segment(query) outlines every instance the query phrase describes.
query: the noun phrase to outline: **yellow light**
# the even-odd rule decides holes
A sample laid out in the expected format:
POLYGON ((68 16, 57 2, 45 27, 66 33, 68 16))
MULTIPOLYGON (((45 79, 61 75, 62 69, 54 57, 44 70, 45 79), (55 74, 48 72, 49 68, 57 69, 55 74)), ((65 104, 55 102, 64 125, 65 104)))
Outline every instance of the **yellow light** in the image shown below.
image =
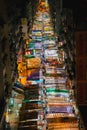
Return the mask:
POLYGON ((25 87, 26 83, 26 77, 22 77, 24 78, 21 78, 21 85, 22 83, 25 87))
POLYGON ((41 2, 41 5, 45 5, 45 2, 41 2))

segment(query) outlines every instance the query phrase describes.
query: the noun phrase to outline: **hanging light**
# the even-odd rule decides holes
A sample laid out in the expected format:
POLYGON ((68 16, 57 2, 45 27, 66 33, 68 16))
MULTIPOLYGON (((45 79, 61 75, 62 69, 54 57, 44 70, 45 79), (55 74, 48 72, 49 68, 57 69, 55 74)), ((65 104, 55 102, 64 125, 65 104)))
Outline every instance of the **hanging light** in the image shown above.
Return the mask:
POLYGON ((48 6, 48 0, 45 0, 45 4, 47 8, 48 6))

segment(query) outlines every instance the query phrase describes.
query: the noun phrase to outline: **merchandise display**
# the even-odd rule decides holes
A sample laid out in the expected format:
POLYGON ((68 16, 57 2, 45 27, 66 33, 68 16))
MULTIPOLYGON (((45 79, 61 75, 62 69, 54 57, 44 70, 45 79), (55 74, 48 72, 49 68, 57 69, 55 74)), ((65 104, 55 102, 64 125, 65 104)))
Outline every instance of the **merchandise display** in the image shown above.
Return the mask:
POLYGON ((63 50, 58 49, 61 43, 57 41, 57 37, 56 37, 53 29, 53 25, 51 22, 51 17, 49 11, 49 7, 47 3, 41 1, 40 5, 38 7, 39 10, 37 10, 35 19, 33 24, 32 31, 32 35, 31 33, 32 39, 30 40, 31 39, 26 40, 24 54, 21 51, 18 56, 18 73, 19 75, 18 82, 13 85, 13 90, 16 92, 20 93, 23 97, 21 101, 20 109, 18 109, 18 113, 17 120, 18 120, 17 129, 15 127, 15 130, 64 130, 80 130, 79 127, 78 114, 79 116, 78 108, 77 108, 74 96, 74 90, 72 90, 72 81, 70 81, 67 75, 65 63, 65 54, 63 50), (22 83, 22 78, 20 81, 20 76, 26 80, 22 83))

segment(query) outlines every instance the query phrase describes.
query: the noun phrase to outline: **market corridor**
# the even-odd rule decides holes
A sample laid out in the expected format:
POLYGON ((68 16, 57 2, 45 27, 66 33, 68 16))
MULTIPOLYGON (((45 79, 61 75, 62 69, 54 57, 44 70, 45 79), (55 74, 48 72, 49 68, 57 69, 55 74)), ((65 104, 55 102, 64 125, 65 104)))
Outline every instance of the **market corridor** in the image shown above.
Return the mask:
POLYGON ((17 61, 18 65, 18 77, 17 82, 13 84, 12 98, 10 98, 9 105, 7 106, 6 117, 6 122, 11 126, 9 126, 9 130, 59 130, 80 130, 79 125, 79 114, 78 109, 76 105, 74 94, 74 90, 72 88, 72 82, 69 78, 66 70, 65 59, 65 53, 63 49, 60 49, 63 43, 58 41, 58 38, 55 33, 51 19, 49 6, 47 2, 48 1, 41 1, 39 5, 38 6, 34 22, 32 27, 29 33, 30 33, 31 38, 25 40, 24 49, 23 51, 22 49, 22 45, 18 53, 18 57, 17 61))

